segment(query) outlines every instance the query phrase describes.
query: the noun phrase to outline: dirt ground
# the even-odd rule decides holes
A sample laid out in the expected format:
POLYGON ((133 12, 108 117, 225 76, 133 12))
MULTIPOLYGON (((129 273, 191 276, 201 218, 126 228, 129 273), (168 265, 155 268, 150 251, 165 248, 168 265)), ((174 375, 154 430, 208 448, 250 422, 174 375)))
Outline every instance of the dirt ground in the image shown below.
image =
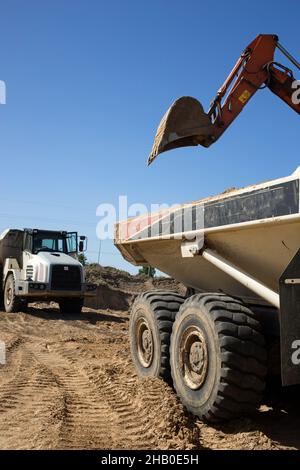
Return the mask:
POLYGON ((287 391, 277 397, 274 407, 263 406, 254 417, 240 419, 218 427, 212 427, 187 414, 179 402, 171 387, 157 379, 138 379, 131 363, 127 333, 128 325, 128 315, 127 311, 94 310, 85 308, 81 315, 62 316, 57 308, 35 305, 26 313, 8 314, 0 312, 0 339, 7 343, 7 364, 0 366, 0 449, 223 449, 300 449, 300 419, 299 388, 287 391))

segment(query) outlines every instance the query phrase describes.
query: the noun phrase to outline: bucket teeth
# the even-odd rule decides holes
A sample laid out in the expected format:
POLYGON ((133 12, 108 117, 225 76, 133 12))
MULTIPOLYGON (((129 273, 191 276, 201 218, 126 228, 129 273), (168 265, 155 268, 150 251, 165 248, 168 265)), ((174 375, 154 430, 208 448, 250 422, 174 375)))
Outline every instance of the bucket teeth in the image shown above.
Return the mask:
POLYGON ((151 164, 158 154, 175 148, 187 146, 194 146, 198 145, 209 146, 212 133, 212 124, 210 118, 204 111, 200 102, 192 97, 181 97, 174 102, 163 117, 157 131, 152 149, 148 159, 148 165, 151 164))

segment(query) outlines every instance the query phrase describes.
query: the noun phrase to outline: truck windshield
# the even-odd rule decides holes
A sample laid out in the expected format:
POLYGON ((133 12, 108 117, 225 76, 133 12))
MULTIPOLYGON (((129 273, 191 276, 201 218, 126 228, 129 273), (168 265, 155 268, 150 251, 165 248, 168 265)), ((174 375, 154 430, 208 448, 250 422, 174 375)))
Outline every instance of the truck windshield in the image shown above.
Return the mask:
POLYGON ((43 231, 39 231, 33 234, 33 242, 32 253, 36 254, 41 251, 60 252, 67 253, 69 252, 68 248, 67 239, 67 234, 43 231))

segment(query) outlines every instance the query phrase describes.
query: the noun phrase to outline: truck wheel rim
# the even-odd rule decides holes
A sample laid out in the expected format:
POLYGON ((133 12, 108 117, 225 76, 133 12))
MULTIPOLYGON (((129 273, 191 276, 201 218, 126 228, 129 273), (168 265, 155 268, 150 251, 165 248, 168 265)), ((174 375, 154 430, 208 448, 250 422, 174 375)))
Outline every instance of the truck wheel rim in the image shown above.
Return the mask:
POLYGON ((180 340, 179 351, 180 358, 179 359, 180 369, 185 383, 190 389, 195 390, 199 389, 205 381, 207 375, 208 365, 208 352, 205 338, 201 330, 195 326, 191 326, 184 331, 180 340))
POLYGON ((143 367, 147 368, 151 365, 153 358, 153 339, 151 330, 147 321, 145 318, 140 318, 137 323, 136 328, 137 346, 139 359, 143 367))

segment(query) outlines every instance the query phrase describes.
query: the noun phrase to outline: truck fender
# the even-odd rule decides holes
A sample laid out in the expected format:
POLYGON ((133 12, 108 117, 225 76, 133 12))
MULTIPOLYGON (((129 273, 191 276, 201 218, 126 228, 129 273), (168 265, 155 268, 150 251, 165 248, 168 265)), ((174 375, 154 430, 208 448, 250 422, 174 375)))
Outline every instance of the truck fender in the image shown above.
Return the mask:
POLYGON ((4 288, 6 280, 9 274, 13 274, 15 281, 19 279, 20 272, 20 268, 18 262, 15 258, 7 258, 5 261, 3 269, 3 288, 4 288))

